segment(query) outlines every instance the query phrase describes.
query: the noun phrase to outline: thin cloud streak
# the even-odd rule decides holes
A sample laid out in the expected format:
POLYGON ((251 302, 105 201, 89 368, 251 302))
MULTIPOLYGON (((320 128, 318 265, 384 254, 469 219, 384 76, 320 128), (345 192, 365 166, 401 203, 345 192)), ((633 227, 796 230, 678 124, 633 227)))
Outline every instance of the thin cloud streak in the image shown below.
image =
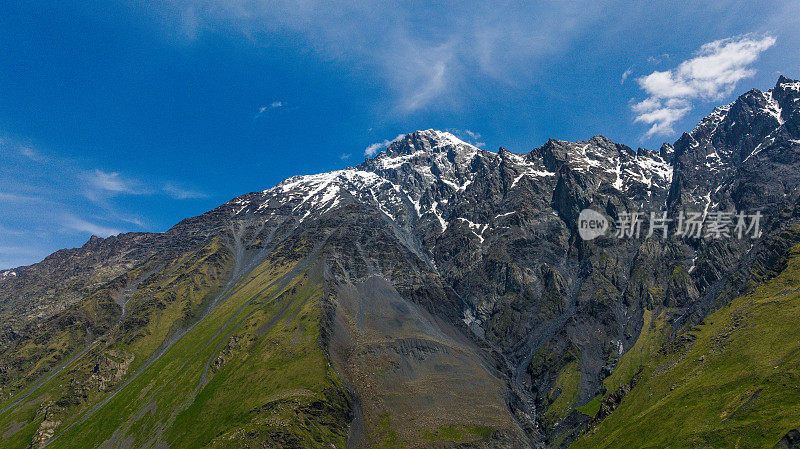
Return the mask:
POLYGON ((178 185, 174 183, 167 183, 163 186, 162 190, 165 194, 172 198, 177 200, 194 199, 200 199, 210 197, 207 194, 194 189, 188 188, 178 185))
POLYGON ((83 188, 84 196, 89 200, 101 203, 112 197, 119 195, 144 195, 150 193, 139 181, 127 178, 116 172, 108 172, 99 169, 95 169, 84 173, 83 178, 84 190, 83 188))
POLYGON ((630 67, 624 71, 621 76, 620 83, 621 85, 624 84, 627 79, 632 73, 633 72, 631 67, 630 67))

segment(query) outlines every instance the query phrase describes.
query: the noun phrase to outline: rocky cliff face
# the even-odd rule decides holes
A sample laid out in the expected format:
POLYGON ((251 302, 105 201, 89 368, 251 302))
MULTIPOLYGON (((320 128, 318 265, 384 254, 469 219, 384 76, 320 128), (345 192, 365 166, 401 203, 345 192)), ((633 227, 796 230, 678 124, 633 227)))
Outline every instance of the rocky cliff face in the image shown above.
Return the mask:
MULTIPOLYGON (((325 444, 425 446, 447 443, 482 447, 555 446, 571 442, 595 417, 592 404, 623 396, 635 382, 627 377, 621 391, 610 391, 609 378, 619 377, 624 356, 640 341, 647 317, 659 313, 671 338, 779 269, 786 251, 796 240, 795 215, 800 177, 800 82, 783 78, 768 92, 753 90, 709 115, 691 132, 657 152, 631 149, 599 135, 583 142, 550 141, 526 154, 478 149, 442 131, 416 131, 392 143, 387 150, 351 169, 287 179, 271 189, 243 195, 201 216, 185 220, 164 234, 125 234, 56 253, 41 263, 3 273, 0 279, 0 389, 2 441, 58 446, 77 441, 145 447, 182 447, 187 437, 174 426, 202 422, 191 410, 235 376, 224 368, 235 362, 256 371, 278 356, 267 346, 283 352, 317 340, 320 346, 304 351, 330 363, 330 369, 314 370, 318 384, 273 384, 239 411, 211 402, 224 418, 214 434, 196 436, 193 444, 217 446, 250 440, 279 446, 325 444), (578 214, 589 206, 616 221, 630 212, 763 211, 764 238, 754 239, 642 238, 617 239, 611 234, 586 242, 577 233, 578 214), (139 383, 146 391, 178 375, 164 366, 186 342, 198 342, 202 355, 193 388, 175 393, 172 403, 154 391, 148 400, 128 392, 139 383), (35 412, 48 400, 56 402, 48 414, 35 412), (102 387, 86 392, 93 379, 102 379, 102 387), (73 439, 91 425, 100 430, 73 439), (288 409, 306 421, 288 420, 288 409)), ((185 366, 198 356, 183 354, 185 366)))

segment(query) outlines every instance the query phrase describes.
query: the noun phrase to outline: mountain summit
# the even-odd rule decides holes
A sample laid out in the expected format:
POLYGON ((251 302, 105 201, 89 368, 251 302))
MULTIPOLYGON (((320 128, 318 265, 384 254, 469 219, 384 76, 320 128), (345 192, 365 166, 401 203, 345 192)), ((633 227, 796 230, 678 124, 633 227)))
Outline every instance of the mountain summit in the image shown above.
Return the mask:
POLYGON ((635 150, 599 135, 578 143, 552 139, 525 153, 482 150, 440 130, 415 131, 396 140, 384 151, 354 167, 327 173, 292 177, 267 190, 245 194, 160 234, 132 233, 88 241, 82 248, 58 251, 40 263, 0 273, 0 447, 567 447, 683 446, 763 446, 791 442, 800 427, 800 416, 789 405, 797 388, 796 344, 785 338, 789 312, 800 306, 795 269, 800 238, 800 83, 783 77, 767 92, 751 90, 727 106, 717 108, 691 131, 659 151, 635 150), (764 218, 761 237, 713 239, 683 236, 580 239, 577 221, 587 207, 616 223, 635 213, 680 216, 693 211, 705 217, 729 211, 758 211, 764 218), (677 421, 693 399, 707 412, 691 423, 677 421), (713 372, 723 373, 732 381, 721 385, 713 372))

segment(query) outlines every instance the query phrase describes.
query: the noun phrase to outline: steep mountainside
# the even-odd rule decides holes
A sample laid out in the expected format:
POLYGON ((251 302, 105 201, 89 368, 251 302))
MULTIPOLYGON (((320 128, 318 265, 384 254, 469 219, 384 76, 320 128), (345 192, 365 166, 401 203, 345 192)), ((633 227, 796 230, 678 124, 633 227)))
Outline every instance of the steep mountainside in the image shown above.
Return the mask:
MULTIPOLYGON (((651 356, 641 364, 634 377, 636 385, 614 413, 603 420, 573 447, 583 448, 652 447, 776 447, 797 447, 798 439, 798 416, 800 412, 800 373, 798 369, 800 345, 796 337, 796 320, 800 310, 800 247, 796 246, 789 253, 786 268, 779 276, 720 309, 667 345, 660 346, 665 342, 664 321, 657 313, 648 313, 641 343, 624 357, 640 357, 643 352, 651 356)), ((606 381, 614 382, 614 375, 606 381)))
POLYGON ((93 238, 81 248, 56 252, 41 263, 0 273, 0 447, 556 447, 570 444, 636 447, 644 444, 726 447, 735 443, 737 429, 749 432, 742 442, 771 446, 800 425, 800 415, 775 397, 791 398, 798 386, 791 366, 792 342, 778 338, 790 317, 799 294, 789 286, 794 280, 794 246, 800 242, 800 82, 781 77, 771 91, 749 91, 730 105, 718 108, 691 132, 657 152, 632 149, 600 136, 581 142, 550 141, 526 154, 484 151, 441 131, 411 132, 355 168, 288 179, 268 190, 246 194, 160 234, 124 234, 106 239, 93 238), (587 242, 577 232, 579 213, 590 207, 617 221, 633 212, 712 215, 720 211, 761 211, 762 238, 650 237, 616 238, 613 232, 587 242), (706 402, 728 401, 704 427, 651 440, 641 431, 672 422, 663 418, 699 396, 706 402), (722 388, 713 376, 724 371, 732 380, 722 388), (768 359, 754 356, 762 350, 771 351, 768 359))

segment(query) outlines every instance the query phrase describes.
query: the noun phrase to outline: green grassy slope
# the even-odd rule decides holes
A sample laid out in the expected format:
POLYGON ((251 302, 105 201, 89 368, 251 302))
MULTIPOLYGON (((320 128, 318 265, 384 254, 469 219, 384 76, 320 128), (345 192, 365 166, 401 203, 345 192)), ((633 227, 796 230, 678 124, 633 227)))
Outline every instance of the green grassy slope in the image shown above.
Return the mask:
POLYGON ((648 312, 644 329, 635 347, 626 354, 615 374, 605 382, 609 392, 613 392, 635 377, 636 385, 613 412, 572 446, 578 448, 616 448, 620 447, 659 448, 707 447, 712 448, 772 448, 790 430, 800 426, 800 343, 797 320, 800 315, 800 247, 795 247, 789 252, 787 267, 780 275, 706 318, 703 324, 692 329, 678 339, 662 347, 664 324, 659 322, 661 317, 648 312))
POLYGON ((55 434, 46 447, 215 447, 344 447, 350 404, 328 363, 320 342, 321 289, 290 261, 267 261, 228 290, 223 290, 225 279, 230 276, 232 262, 226 250, 214 241, 208 248, 181 257, 151 275, 130 300, 128 318, 121 320, 120 326, 64 370, 0 416, 0 447, 21 448, 55 434), (220 293, 219 304, 203 321, 198 319, 220 293), (172 346, 163 343, 184 332, 172 346))
POLYGON ((54 442, 50 447, 88 447, 106 440, 120 444, 132 442, 135 448, 163 442, 172 447, 319 447, 344 446, 347 409, 346 399, 328 366, 318 341, 320 316, 318 289, 303 276, 294 277, 287 285, 272 282, 288 272, 291 267, 265 266, 235 288, 223 304, 182 339, 98 412, 54 442))
POLYGON ((22 342, 33 353, 56 354, 41 358, 33 364, 24 359, 26 351, 15 351, 2 361, 16 367, 17 373, 8 384, 17 391, 0 404, 0 447, 26 447, 36 435, 36 446, 50 436, 56 435, 86 414, 98 403, 108 396, 139 368, 173 330, 188 324, 217 294, 230 274, 232 262, 226 249, 216 239, 203 247, 186 253, 167 263, 160 261, 132 270, 77 305, 31 332, 22 342), (113 298, 114 292, 133 279, 142 279, 139 288, 127 301, 127 312, 123 318, 120 307, 113 298), (96 329, 105 328, 104 334, 78 333, 79 329, 96 329), (76 317, 65 322, 63 316, 76 317))

